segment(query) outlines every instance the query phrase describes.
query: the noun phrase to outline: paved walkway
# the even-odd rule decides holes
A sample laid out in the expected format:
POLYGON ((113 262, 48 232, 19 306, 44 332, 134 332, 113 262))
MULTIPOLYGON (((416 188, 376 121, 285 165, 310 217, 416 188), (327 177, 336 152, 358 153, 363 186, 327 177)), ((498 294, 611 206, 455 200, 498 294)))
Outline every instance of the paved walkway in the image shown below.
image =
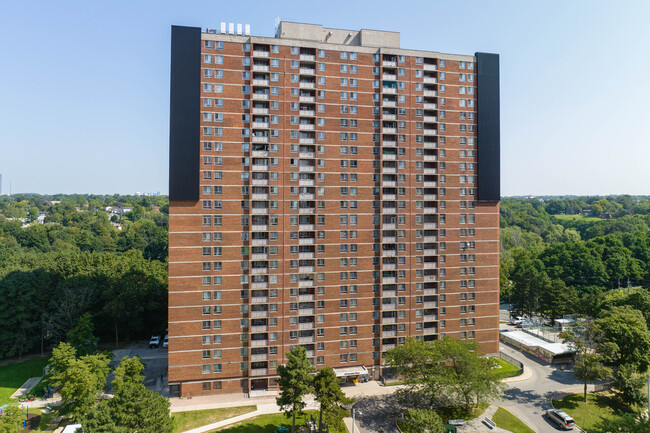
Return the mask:
POLYGON ((32 377, 26 381, 23 385, 10 396, 10 398, 18 399, 22 397, 34 388, 43 377, 32 377))

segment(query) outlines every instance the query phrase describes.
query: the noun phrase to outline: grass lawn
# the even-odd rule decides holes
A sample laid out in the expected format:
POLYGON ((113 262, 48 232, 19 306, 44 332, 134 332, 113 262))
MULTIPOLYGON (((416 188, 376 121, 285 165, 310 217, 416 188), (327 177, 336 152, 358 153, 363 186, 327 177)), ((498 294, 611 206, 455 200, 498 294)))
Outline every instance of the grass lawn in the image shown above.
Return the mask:
POLYGON ((492 420, 496 423, 498 427, 511 431, 513 433, 534 433, 534 431, 526 425, 519 419, 511 413, 503 408, 499 407, 492 418, 492 420))
POLYGON ((173 432, 177 433, 213 423, 254 411, 256 410, 256 405, 251 405, 249 406, 242 406, 227 408, 221 408, 195 411, 177 412, 173 413, 172 416, 174 423, 174 428, 173 432))
POLYGON ((601 220, 601 218, 591 216, 575 215, 553 215, 552 217, 560 220, 571 221, 571 220, 578 221, 587 221, 592 222, 601 220))
POLYGON ((446 407, 436 408, 435 410, 445 423, 450 419, 459 419, 470 420, 475 418, 482 414, 488 406, 487 404, 483 403, 478 408, 474 408, 468 412, 464 407, 446 407))
POLYGON ((16 401, 9 398, 11 395, 31 377, 42 376, 44 367, 48 362, 48 358, 36 358, 27 361, 6 365, 0 367, 0 405, 6 404, 12 402, 16 401))
POLYGON ((565 410, 575 421, 577 425, 586 430, 593 428, 596 423, 600 421, 601 417, 608 418, 615 418, 614 410, 621 409, 617 400, 613 398, 612 394, 608 392, 602 392, 598 393, 591 393, 587 394, 588 400, 585 404, 583 400, 583 393, 575 394, 567 396, 560 400, 552 400, 553 408, 565 410))
MULTIPOLYGON (((230 427, 226 427, 220 430, 214 430, 209 433, 218 431, 222 433, 273 433, 276 428, 283 425, 291 429, 291 419, 289 419, 282 413, 277 414, 261 415, 230 427)), ((296 417, 296 427, 304 426, 304 416, 300 417, 296 417)), ((347 433, 346 429, 342 430, 329 429, 331 433, 347 433)), ((314 418, 317 419, 317 411, 307 411, 305 412, 313 414, 314 418)))
POLYGON ((500 358, 496 357, 495 356, 494 361, 502 368, 495 368, 491 370, 497 377, 501 379, 517 375, 519 371, 518 367, 500 358))

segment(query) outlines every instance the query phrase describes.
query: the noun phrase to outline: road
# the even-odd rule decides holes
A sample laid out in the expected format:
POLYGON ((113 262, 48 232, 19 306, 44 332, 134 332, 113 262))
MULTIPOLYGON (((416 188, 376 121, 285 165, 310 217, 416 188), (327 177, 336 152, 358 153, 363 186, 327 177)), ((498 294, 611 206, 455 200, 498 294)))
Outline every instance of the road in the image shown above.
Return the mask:
MULTIPOLYGON (((507 409, 538 433, 556 433, 558 430, 555 425, 542 416, 545 410, 551 408, 550 399, 557 394, 568 391, 573 391, 581 389, 582 384, 575 379, 568 366, 564 372, 559 366, 551 366, 501 343, 500 350, 523 363, 525 369, 532 371, 532 376, 526 380, 507 383, 508 387, 504 393, 501 401, 495 403, 507 409)), ((576 420, 579 426, 581 420, 576 420)))

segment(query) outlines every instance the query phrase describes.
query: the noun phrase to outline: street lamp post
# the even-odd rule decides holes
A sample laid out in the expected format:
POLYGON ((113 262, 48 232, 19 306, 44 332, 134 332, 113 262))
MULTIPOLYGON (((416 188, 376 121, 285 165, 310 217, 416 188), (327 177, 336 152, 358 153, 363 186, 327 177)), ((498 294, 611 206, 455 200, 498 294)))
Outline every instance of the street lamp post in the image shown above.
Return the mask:
MULTIPOLYGON (((355 408, 352 408, 352 416, 353 420, 352 429, 352 433, 355 433, 355 415, 357 411, 356 412, 355 408)), ((362 415, 362 412, 360 411, 358 411, 359 415, 362 415)))

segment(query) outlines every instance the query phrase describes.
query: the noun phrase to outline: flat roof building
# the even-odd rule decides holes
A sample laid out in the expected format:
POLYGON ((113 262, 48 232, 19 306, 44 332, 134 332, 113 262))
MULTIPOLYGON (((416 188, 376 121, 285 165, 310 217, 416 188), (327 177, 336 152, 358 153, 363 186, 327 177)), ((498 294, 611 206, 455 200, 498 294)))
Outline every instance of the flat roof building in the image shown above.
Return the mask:
POLYGON ((335 367, 342 377, 379 379, 383 373, 383 354, 409 337, 435 340, 444 336, 477 340, 486 353, 499 352, 499 55, 480 53, 470 56, 400 48, 400 33, 371 30, 340 30, 309 24, 280 22, 274 38, 250 36, 243 32, 172 26, 170 142, 169 305, 169 380, 171 394, 180 396, 230 392, 273 393, 276 389, 277 366, 287 361, 285 355, 294 344, 304 346, 315 367, 335 367))

